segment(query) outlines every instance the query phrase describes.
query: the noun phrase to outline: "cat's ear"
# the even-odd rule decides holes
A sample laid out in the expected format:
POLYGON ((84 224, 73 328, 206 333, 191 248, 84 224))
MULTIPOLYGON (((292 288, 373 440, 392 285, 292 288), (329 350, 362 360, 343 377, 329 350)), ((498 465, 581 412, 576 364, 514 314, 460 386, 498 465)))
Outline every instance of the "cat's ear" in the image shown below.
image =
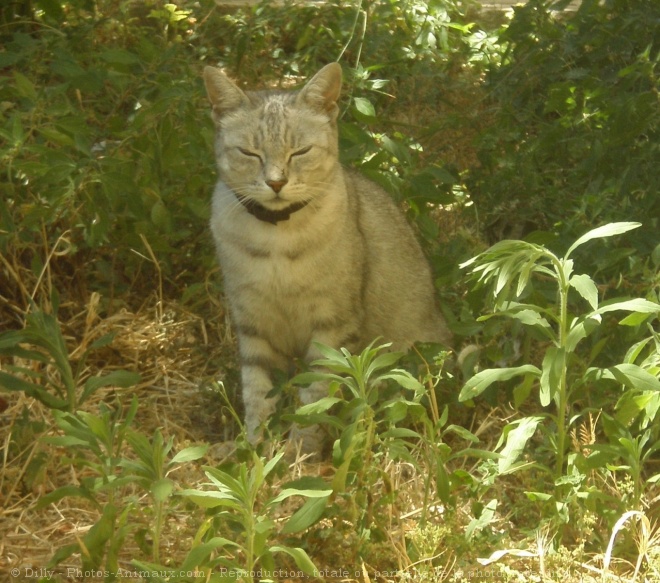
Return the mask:
POLYGON ((239 88, 221 71, 215 67, 206 66, 203 73, 207 94, 212 106, 213 112, 213 117, 216 122, 228 111, 239 107, 244 104, 249 102, 249 99, 243 91, 239 88))
POLYGON ((342 73, 341 66, 335 62, 327 65, 320 70, 305 86, 300 92, 297 98, 297 103, 303 103, 312 108, 328 114, 332 117, 336 117, 338 111, 337 102, 340 94, 342 82, 342 73))

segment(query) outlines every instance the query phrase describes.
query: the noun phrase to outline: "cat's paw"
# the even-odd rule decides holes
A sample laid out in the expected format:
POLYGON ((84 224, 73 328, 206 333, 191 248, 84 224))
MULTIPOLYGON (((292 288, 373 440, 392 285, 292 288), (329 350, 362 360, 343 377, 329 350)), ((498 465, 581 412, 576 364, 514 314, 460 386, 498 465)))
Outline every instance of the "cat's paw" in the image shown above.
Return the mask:
POLYGON ((206 456, 215 463, 223 462, 233 457, 237 449, 237 445, 235 441, 225 441, 209 445, 206 456))
POLYGON ((287 446, 287 458, 291 461, 318 462, 322 461, 324 448, 326 442, 326 434, 320 426, 314 425, 306 427, 301 427, 296 425, 291 429, 287 446))

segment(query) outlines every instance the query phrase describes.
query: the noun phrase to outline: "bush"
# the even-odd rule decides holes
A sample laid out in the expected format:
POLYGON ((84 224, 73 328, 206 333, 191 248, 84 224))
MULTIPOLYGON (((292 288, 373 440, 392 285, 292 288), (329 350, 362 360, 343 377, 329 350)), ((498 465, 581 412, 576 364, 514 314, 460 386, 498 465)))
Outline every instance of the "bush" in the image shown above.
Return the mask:
POLYGON ((502 31, 499 41, 507 46, 501 66, 490 67, 486 81, 495 115, 490 129, 479 138, 479 156, 482 166, 470 174, 470 192, 492 239, 522 235, 534 230, 557 231, 567 242, 592 225, 621 220, 638 220, 645 224, 634 240, 639 252, 648 255, 656 244, 660 209, 657 187, 660 181, 658 126, 659 122, 657 65, 659 56, 657 29, 660 18, 660 5, 652 0, 583 1, 576 12, 565 17, 554 10, 568 3, 533 0, 516 9, 511 24, 502 31))

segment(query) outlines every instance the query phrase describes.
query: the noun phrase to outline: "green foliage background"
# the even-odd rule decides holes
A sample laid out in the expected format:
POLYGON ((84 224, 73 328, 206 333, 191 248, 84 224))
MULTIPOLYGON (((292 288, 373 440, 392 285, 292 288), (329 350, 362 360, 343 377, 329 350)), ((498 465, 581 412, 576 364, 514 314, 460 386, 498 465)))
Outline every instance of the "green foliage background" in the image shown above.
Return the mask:
POLYGON ((570 238, 582 229, 614 220, 641 220, 646 228, 636 242, 644 254, 650 253, 656 244, 660 206, 658 195, 658 83, 657 76, 658 46, 657 29, 660 13, 656 2, 615 0, 602 3, 584 1, 575 15, 561 22, 539 0, 533 0, 517 11, 511 24, 499 37, 506 46, 501 65, 488 70, 486 81, 490 96, 498 106, 497 123, 479 137, 479 157, 483 165, 471 175, 471 192, 486 214, 486 222, 499 219, 504 212, 514 215, 516 222, 524 227, 553 230, 570 238))
POLYGON ((488 240, 542 231, 564 243, 591 226, 613 220, 640 220, 644 225, 624 249, 601 256, 594 267, 612 277, 622 269, 643 276, 645 260, 656 250, 659 210, 657 41, 658 5, 653 0, 584 2, 575 14, 561 18, 541 0, 516 9, 511 25, 500 27, 477 15, 474 5, 449 1, 399 3, 392 1, 337 2, 277 7, 264 3, 252 9, 221 9, 209 1, 184 3, 45 0, 3 7, 0 95, 0 155, 3 164, 0 250, 38 272, 44 259, 32 252, 32 244, 49 245, 65 234, 67 262, 58 262, 67 277, 85 265, 85 277, 78 283, 119 298, 138 284, 144 268, 144 236, 164 270, 166 286, 192 303, 214 262, 205 224, 213 176, 212 133, 199 72, 204 64, 219 64, 248 85, 294 83, 336 57, 344 63, 346 80, 342 126, 343 156, 408 203, 431 248, 443 288, 458 283, 456 264, 474 249, 474 239, 488 240), (437 205, 454 205, 469 233, 442 233, 430 216, 437 205), (450 154, 455 134, 471 136, 464 159, 450 154), (467 106, 459 104, 461 94, 472 100, 467 106), (442 234, 443 248, 434 243, 442 234))

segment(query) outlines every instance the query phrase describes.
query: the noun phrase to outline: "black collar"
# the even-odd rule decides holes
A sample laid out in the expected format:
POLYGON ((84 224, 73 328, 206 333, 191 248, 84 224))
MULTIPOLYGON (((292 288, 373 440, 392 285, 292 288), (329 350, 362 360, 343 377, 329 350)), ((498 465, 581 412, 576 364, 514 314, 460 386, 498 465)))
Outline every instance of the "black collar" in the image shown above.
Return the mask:
POLYGON ((249 213, 259 220, 265 222, 275 225, 279 222, 288 220, 292 214, 300 210, 309 204, 310 200, 301 201, 279 210, 270 210, 254 200, 236 195, 237 198, 249 213))

